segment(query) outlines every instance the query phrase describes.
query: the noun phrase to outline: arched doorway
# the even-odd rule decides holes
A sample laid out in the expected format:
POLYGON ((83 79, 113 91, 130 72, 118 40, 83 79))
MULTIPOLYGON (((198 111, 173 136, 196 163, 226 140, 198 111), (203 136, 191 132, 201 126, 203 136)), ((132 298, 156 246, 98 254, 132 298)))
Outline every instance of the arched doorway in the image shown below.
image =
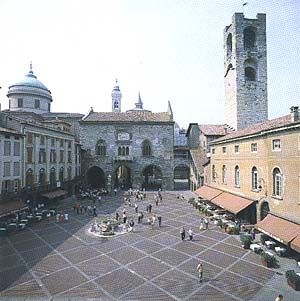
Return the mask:
POLYGON ((32 169, 28 169, 26 173, 26 188, 28 189, 32 189, 34 184, 34 177, 32 169))
POLYGON ((125 165, 121 165, 116 169, 115 176, 115 187, 119 187, 123 189, 127 189, 131 187, 132 186, 131 177, 131 172, 130 168, 125 165))
POLYGON ((179 165, 174 168, 174 190, 189 190, 190 186, 190 170, 188 166, 184 165, 179 165))
POLYGON ((46 176, 45 169, 41 168, 43 169, 40 169, 39 174, 39 186, 41 191, 45 190, 46 188, 46 176))
POLYGON ((142 174, 143 178, 143 181, 142 188, 153 190, 158 190, 156 189, 162 188, 162 173, 160 167, 159 167, 155 165, 149 165, 144 169, 142 174))
POLYGON ((261 205, 261 220, 262 220, 266 217, 269 212, 270 211, 268 202, 263 202, 261 205))
POLYGON ((105 176, 104 171, 100 168, 96 166, 94 166, 90 168, 87 173, 87 178, 88 184, 89 184, 94 188, 104 188, 105 186, 105 176))
POLYGON ((56 171, 54 167, 52 167, 50 171, 50 187, 52 188, 56 188, 56 171))

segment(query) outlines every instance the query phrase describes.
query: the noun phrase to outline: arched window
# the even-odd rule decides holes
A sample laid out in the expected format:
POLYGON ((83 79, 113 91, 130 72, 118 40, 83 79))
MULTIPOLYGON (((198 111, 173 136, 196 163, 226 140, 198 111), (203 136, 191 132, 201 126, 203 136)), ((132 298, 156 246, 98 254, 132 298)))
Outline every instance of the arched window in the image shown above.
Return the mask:
POLYGON ((68 181, 71 181, 72 179, 72 168, 73 167, 69 166, 67 171, 68 175, 67 174, 68 178, 68 181))
POLYGON ((256 81, 256 70, 252 67, 245 67, 245 80, 248 81, 256 81))
POLYGON ((258 190, 258 172, 256 167, 253 167, 251 171, 251 175, 252 181, 251 179, 252 186, 252 190, 258 190))
POLYGON ((96 145, 96 155, 103 156, 107 155, 106 154, 106 144, 104 140, 100 139, 99 139, 96 145))
POLYGON ((46 184, 46 178, 45 169, 41 168, 43 169, 40 169, 39 174, 39 185, 41 186, 45 186, 46 184))
POLYGON ((126 150, 126 156, 130 155, 129 154, 129 147, 127 145, 126 150))
POLYGON ((244 30, 244 49, 250 49, 254 47, 255 47, 256 39, 256 29, 253 27, 246 27, 244 30))
POLYGON ((216 180, 216 174, 215 169, 215 165, 212 165, 212 181, 215 182, 216 180))
POLYGON ((226 167, 224 164, 222 167, 222 183, 225 184, 226 184, 226 167))
POLYGON ((32 169, 28 169, 26 172, 26 187, 28 188, 32 188, 34 184, 34 178, 32 169))
POLYGON ((226 43, 227 47, 227 56, 231 55, 232 49, 232 35, 230 32, 229 35, 228 35, 226 43))
POLYGON ((123 146, 122 149, 121 155, 124 156, 125 156, 126 153, 125 146, 123 146))
POLYGON ((122 153, 122 149, 119 145, 118 150, 118 154, 120 157, 122 153))
POLYGON ((279 169, 280 168, 274 168, 273 173, 273 195, 279 197, 283 196, 282 195, 282 175, 279 169))
POLYGON ((56 185, 56 171, 54 167, 52 167, 50 171, 50 185, 51 187, 55 187, 56 185))
POLYGON ((239 166, 235 166, 235 171, 233 172, 235 172, 234 176, 235 182, 235 186, 238 187, 240 186, 240 171, 239 166))
POLYGON ((151 156, 151 145, 149 141, 148 140, 144 140, 142 144, 142 156, 151 156))
POLYGON ((62 167, 60 169, 59 176, 59 180, 62 184, 64 180, 64 168, 62 167))

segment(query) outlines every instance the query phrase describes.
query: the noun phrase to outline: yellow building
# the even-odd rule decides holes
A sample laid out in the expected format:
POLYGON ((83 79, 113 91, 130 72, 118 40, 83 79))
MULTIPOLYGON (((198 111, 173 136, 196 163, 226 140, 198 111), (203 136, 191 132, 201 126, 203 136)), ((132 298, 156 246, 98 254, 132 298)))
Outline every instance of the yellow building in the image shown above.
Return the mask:
MULTIPOLYGON (((293 225, 300 224, 300 124, 299 111, 298 107, 291 107, 291 114, 251 126, 229 134, 210 143, 210 164, 205 167, 206 181, 205 185, 248 199, 253 200, 256 204, 257 221, 260 221, 268 215, 288 221, 293 225)), ((273 218, 272 222, 276 222, 273 218)))

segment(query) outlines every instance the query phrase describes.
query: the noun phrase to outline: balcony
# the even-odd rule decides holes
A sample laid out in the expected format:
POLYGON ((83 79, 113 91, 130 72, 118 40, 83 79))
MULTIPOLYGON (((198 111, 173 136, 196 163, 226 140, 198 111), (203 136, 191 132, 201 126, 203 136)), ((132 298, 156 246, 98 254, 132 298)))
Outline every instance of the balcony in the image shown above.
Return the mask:
POLYGON ((124 156, 120 155, 115 156, 113 157, 113 161, 118 162, 132 162, 134 158, 133 157, 133 156, 128 155, 124 156))

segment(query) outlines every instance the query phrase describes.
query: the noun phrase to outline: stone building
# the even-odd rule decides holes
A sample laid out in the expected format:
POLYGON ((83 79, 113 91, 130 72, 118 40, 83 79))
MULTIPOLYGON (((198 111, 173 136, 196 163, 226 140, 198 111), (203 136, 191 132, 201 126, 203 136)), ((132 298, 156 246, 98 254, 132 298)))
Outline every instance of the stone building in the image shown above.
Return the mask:
POLYGON ((267 57, 266 34, 266 14, 257 14, 256 19, 246 19, 242 13, 235 13, 232 19, 232 23, 224 28, 224 78, 225 100, 225 123, 236 129, 240 129, 256 123, 264 121, 268 119, 267 82, 267 57))
POLYGON ((198 188, 204 184, 204 165, 209 164, 209 157, 207 153, 209 152, 209 146, 210 142, 234 131, 227 125, 200 124, 199 126, 197 123, 190 123, 186 134, 187 138, 188 146, 190 154, 190 187, 193 192, 198 188))
POLYGON ((75 120, 78 116, 72 117, 61 114, 63 118, 51 118, 50 106, 52 99, 50 90, 42 83, 37 79, 32 70, 32 66, 30 66, 30 70, 24 79, 9 87, 7 95, 9 99, 9 110, 0 111, 0 125, 14 133, 11 137, 24 137, 24 141, 20 150, 20 182, 17 190, 43 192, 60 188, 64 188, 73 193, 73 185, 72 181, 81 174, 80 159, 80 145, 75 133, 77 128, 75 120), (63 119, 69 119, 74 121, 73 124, 63 119))
POLYGON ((125 112, 121 112, 121 93, 117 82, 112 93, 112 112, 94 112, 92 109, 80 122, 80 139, 84 153, 82 169, 88 183, 94 186, 111 188, 115 187, 126 188, 137 188, 156 189, 160 188, 167 189, 173 189, 174 159, 173 149, 174 145, 174 124, 172 111, 169 103, 167 112, 154 113, 144 109, 140 94, 134 109, 125 112))
POLYGON ((13 193, 18 192, 21 187, 22 183, 22 169, 23 151, 24 136, 16 131, 11 129, 0 127, 0 180, 1 194, 6 195, 13 193))
MULTIPOLYGON (((299 107, 292 107, 289 115, 284 116, 248 127, 211 142, 210 164, 205 168, 206 178, 205 186, 198 192, 201 196, 204 190, 218 191, 221 195, 217 197, 211 194, 211 202, 227 209, 241 205, 241 212, 251 206, 257 210, 247 211, 248 217, 253 223, 266 219, 259 227, 263 232, 267 232, 280 240, 280 238, 276 224, 280 225, 287 224, 287 230, 297 228, 296 224, 300 224, 300 138, 300 128, 299 107), (227 193, 230 197, 224 198, 221 193, 227 193)), ((300 229, 298 235, 300 239, 300 229)))

